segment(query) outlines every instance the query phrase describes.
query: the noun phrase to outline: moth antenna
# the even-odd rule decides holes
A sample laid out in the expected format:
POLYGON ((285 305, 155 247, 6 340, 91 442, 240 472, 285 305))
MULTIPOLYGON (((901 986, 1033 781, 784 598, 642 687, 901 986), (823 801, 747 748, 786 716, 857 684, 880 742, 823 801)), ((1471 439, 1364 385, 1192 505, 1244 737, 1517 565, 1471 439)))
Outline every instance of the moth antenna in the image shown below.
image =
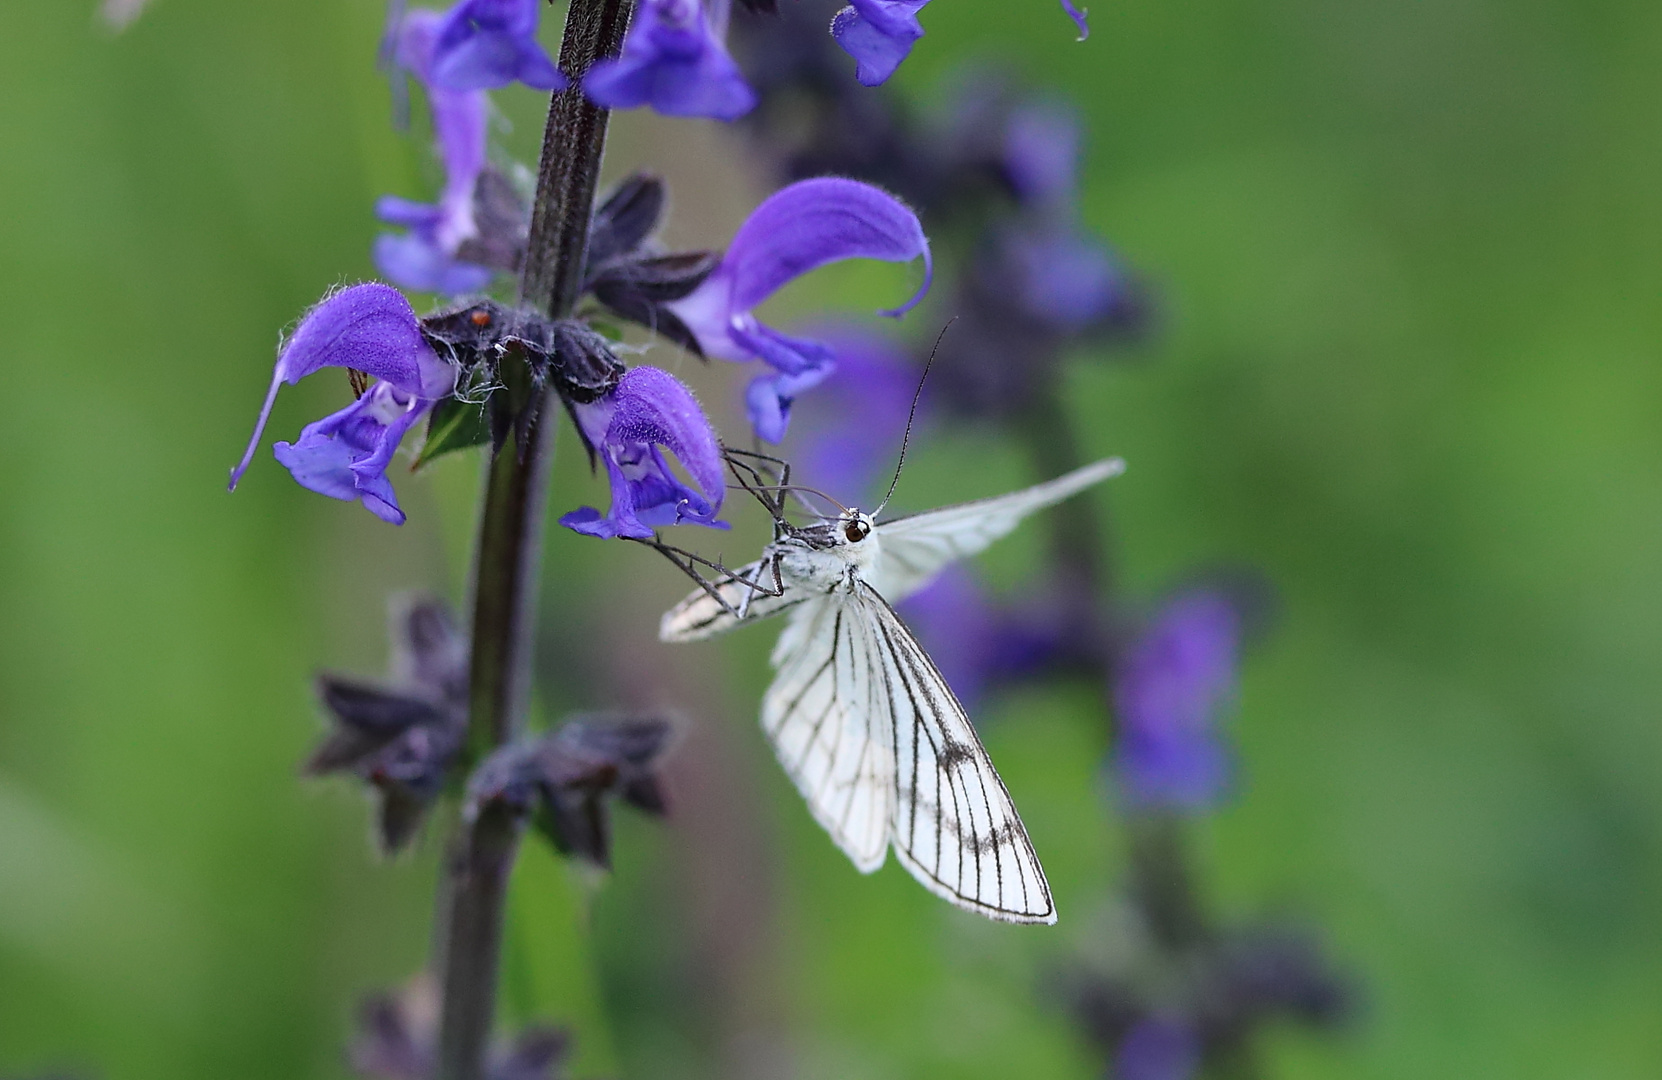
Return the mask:
POLYGON ((874 518, 883 511, 895 492, 902 470, 917 409, 926 380, 944 336, 958 317, 954 315, 941 330, 932 348, 920 378, 910 406, 897 466, 885 497, 871 515, 874 518))
POLYGON ((782 485, 759 485, 753 486, 752 491, 775 491, 800 496, 805 493, 821 498, 838 507, 840 512, 848 512, 849 508, 834 497, 822 490, 805 485, 790 484, 782 485))

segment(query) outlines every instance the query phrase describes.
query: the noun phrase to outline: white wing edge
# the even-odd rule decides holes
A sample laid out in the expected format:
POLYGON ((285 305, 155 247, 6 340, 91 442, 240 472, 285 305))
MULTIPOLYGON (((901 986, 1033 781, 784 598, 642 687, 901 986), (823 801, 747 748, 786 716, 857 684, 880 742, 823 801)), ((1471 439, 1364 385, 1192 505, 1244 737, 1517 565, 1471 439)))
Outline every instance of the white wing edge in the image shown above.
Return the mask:
POLYGON ((1000 496, 963 503, 879 523, 878 532, 883 554, 872 583, 891 604, 901 602, 932 580, 947 564, 977 554, 1014 530, 1028 517, 1125 471, 1125 462, 1118 457, 1102 459, 1035 486, 1000 496))
POLYGON ((991 510, 1004 503, 1020 506, 1023 517, 1060 502, 1094 485, 1123 474, 1126 470, 1126 461, 1119 457, 1109 457, 1087 464, 1053 479, 1004 495, 954 504, 878 523, 878 527, 886 533, 899 535, 915 527, 927 527, 931 519, 942 518, 970 509, 991 510))

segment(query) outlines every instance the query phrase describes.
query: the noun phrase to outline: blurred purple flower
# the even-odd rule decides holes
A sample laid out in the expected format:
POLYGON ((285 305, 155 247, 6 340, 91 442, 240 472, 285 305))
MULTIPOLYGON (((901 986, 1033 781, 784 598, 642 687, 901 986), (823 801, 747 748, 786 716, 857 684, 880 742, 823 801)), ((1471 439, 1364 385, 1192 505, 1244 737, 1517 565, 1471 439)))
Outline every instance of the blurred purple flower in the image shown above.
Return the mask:
POLYGON ((700 0, 644 0, 638 5, 619 58, 598 61, 583 78, 584 91, 595 103, 614 108, 633 108, 645 105, 664 115, 708 117, 730 121, 754 109, 757 100, 712 24, 700 0))
POLYGON ((1005 122, 1002 152, 1004 173, 1022 202, 1067 206, 1071 211, 1077 185, 1080 133, 1078 116, 1072 109, 1049 102, 1025 104, 1012 109, 1005 122))
POLYGON ((1037 592, 1030 603, 1012 606, 993 598, 968 568, 956 563, 897 606, 939 667, 949 685, 965 705, 972 705, 998 683, 1024 678, 1074 658, 1068 646, 1068 612, 1049 595, 1037 592))
POLYGON ((337 499, 357 500, 382 519, 398 525, 405 520, 385 471, 404 434, 439 399, 452 392, 455 368, 439 359, 421 333, 419 322, 407 300, 396 290, 377 282, 345 288, 325 298, 308 313, 280 352, 267 395, 245 454, 230 475, 232 491, 250 464, 282 382, 292 384, 322 367, 335 366, 363 371, 379 380, 351 406, 305 427, 296 443, 277 442, 273 453, 303 487, 337 499))
MULTIPOLYGON (((803 403, 792 459, 802 480, 847 500, 859 501, 882 490, 872 488, 897 454, 919 374, 900 346, 882 335, 846 326, 814 327, 814 337, 823 339, 837 357, 833 366, 823 373, 817 392, 803 403)), ((779 414, 777 429, 782 435, 786 419, 796 414, 795 398, 802 388, 786 382, 790 377, 762 375, 750 384, 752 418, 771 410, 779 414)), ((757 430, 771 441, 778 441, 760 421, 757 430)))
POLYGON ((747 398, 751 420, 760 436, 774 442, 783 435, 790 398, 824 378, 834 354, 826 343, 792 337, 757 321, 751 310, 793 279, 830 262, 859 257, 904 263, 922 257, 926 275, 916 294, 903 305, 882 314, 898 317, 921 301, 931 284, 932 264, 928 242, 914 211, 884 191, 858 181, 828 177, 795 182, 764 201, 741 226, 718 267, 691 294, 662 306, 686 327, 704 354, 736 361, 760 359, 790 380, 772 385, 772 399, 755 387, 747 398))
POLYGON ((407 288, 453 295, 481 290, 491 281, 491 269, 455 258, 461 244, 479 234, 474 213, 475 190, 486 167, 488 100, 483 90, 456 90, 433 81, 434 53, 445 17, 436 12, 417 11, 406 14, 394 28, 394 63, 412 73, 427 87, 433 128, 447 180, 438 205, 418 203, 390 195, 377 202, 376 216, 386 223, 407 227, 405 235, 383 234, 375 241, 374 256, 377 266, 388 279, 407 288))
POLYGON ((433 50, 430 84, 460 91, 496 89, 517 81, 537 89, 552 91, 563 90, 570 84, 536 40, 541 0, 462 0, 442 16, 433 50))
POLYGON ((1132 289, 1100 240, 1067 226, 1010 232, 1001 239, 1002 256, 1010 271, 1018 303, 1029 315, 1063 333, 1080 333, 1133 306, 1132 289))
POLYGON ((1199 590, 1183 593, 1168 602, 1142 634, 1129 645, 1116 664, 1115 697, 1120 730, 1112 764, 1126 802, 1135 807, 1198 810, 1216 803, 1228 789, 1230 756, 1217 731, 1218 714, 1234 692, 1242 621, 1234 605, 1221 594, 1199 590))
MULTIPOLYGON (((863 86, 876 86, 885 82, 898 68, 924 33, 917 16, 930 0, 853 0, 833 17, 831 32, 840 47, 857 61, 856 78, 863 86)), ((1089 30, 1085 13, 1070 0, 1060 0, 1062 7, 1078 28, 1080 42, 1088 37, 1089 30)))
POLYGON ((1184 1017, 1154 1014, 1138 1020, 1121 1042, 1114 1057, 1112 1076, 1115 1080, 1186 1080, 1195 1075, 1201 1062, 1201 1041, 1193 1025, 1184 1017))
POLYGON ((656 367, 642 366, 627 371, 613 391, 593 402, 572 407, 585 442, 604 462, 611 487, 612 505, 606 516, 587 506, 563 516, 560 523, 580 533, 603 538, 650 538, 654 527, 689 523, 727 529, 727 523, 716 520, 726 491, 719 442, 692 392, 670 374, 656 367), (671 469, 659 447, 673 453, 698 487, 689 487, 671 469))

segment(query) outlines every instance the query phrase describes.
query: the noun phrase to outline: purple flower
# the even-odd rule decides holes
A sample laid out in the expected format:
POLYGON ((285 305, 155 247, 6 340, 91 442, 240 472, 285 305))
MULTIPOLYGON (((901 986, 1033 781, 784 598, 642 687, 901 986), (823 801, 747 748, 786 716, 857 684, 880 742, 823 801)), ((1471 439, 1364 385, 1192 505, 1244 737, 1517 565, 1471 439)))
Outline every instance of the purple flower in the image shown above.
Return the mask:
POLYGON ((929 0, 853 0, 850 6, 843 8, 834 16, 830 31, 838 44, 857 61, 856 78, 864 86, 878 86, 890 77, 924 33, 916 15, 929 0))
POLYGON ((1112 763, 1126 801, 1136 807, 1199 810, 1218 802, 1229 782, 1230 757, 1215 728, 1219 711, 1234 691, 1241 630, 1240 614, 1226 598, 1211 591, 1192 591, 1175 596, 1121 656, 1116 666, 1115 700, 1121 728, 1112 763))
POLYGON ((537 89, 553 91, 566 89, 568 81, 536 40, 541 0, 463 0, 442 17, 434 46, 429 84, 459 91, 496 89, 517 81, 537 89))
MULTIPOLYGON (((851 0, 850 5, 837 12, 831 24, 831 31, 838 44, 857 61, 856 78, 864 86, 876 86, 886 81, 905 59, 924 32, 917 15, 930 0, 851 0)), ((1085 40, 1089 33, 1085 13, 1070 0, 1061 0, 1061 5, 1079 29, 1079 41, 1085 40)))
POLYGON ((688 523, 727 529, 727 523, 716 520, 725 491, 720 445, 695 397, 675 376, 652 366, 640 366, 627 372, 612 392, 591 403, 572 406, 584 440, 605 462, 613 502, 606 516, 587 506, 561 517, 561 524, 580 533, 605 538, 651 538, 654 527, 688 523), (671 470, 660 447, 674 455, 698 487, 689 487, 671 470))
POLYGON ((1011 231, 1000 238, 1000 251, 1011 273, 1017 303, 1031 317, 1063 333, 1081 333, 1098 325, 1122 319, 1137 305, 1130 286, 1104 245, 1098 240, 1068 225, 1011 231))
POLYGON ((1193 1025, 1184 1017, 1153 1014, 1138 1020, 1121 1042, 1115 1055, 1111 1076, 1116 1080, 1186 1080, 1195 1075, 1201 1062, 1201 1043, 1193 1025))
POLYGON ((613 108, 633 108, 645 105, 664 115, 708 117, 731 121, 755 108, 756 95, 743 78, 699 0, 642 0, 637 8, 619 58, 597 62, 583 78, 584 91, 595 103, 613 108))
POLYGON ((482 90, 454 90, 433 81, 434 54, 444 17, 435 12, 418 11, 407 14, 395 29, 395 63, 415 74, 427 88, 433 127, 447 179, 438 205, 418 203, 388 195, 377 202, 376 215, 383 221, 409 229, 404 235, 384 234, 377 238, 373 253, 379 270, 389 279, 407 288, 453 295, 484 289, 492 277, 491 269, 455 259, 461 244, 479 234, 474 213, 475 190, 486 165, 488 99, 482 90))
POLYGON ((1024 202, 1065 206, 1071 210, 1077 182, 1080 137, 1078 116, 1070 109, 1049 103, 1023 105, 1012 110, 1005 124, 1002 152, 1004 171, 1017 196, 1024 202))
POLYGON ((689 330, 703 354, 736 361, 760 359, 788 378, 771 384, 772 395, 753 387, 747 401, 751 421, 761 436, 775 442, 783 433, 791 397, 824 378, 835 354, 826 343, 788 336, 758 321, 751 310, 794 278, 831 262, 858 256, 900 263, 923 257, 926 277, 915 295, 900 307, 883 313, 897 318, 922 300, 930 285, 932 266, 928 243, 916 215, 899 200, 868 184, 841 178, 817 178, 794 183, 765 200, 740 227, 717 269, 689 296, 662 305, 689 330))
POLYGON ((414 312, 401 293, 384 284, 368 283, 343 289, 325 298, 308 313, 280 352, 266 399, 245 454, 230 475, 232 491, 249 465, 282 382, 292 384, 324 366, 348 367, 374 376, 378 381, 352 405, 304 428, 297 443, 276 443, 273 453, 303 487, 337 499, 362 501, 365 507, 384 520, 400 525, 405 520, 385 471, 404 434, 439 399, 452 392, 455 369, 439 359, 423 337, 414 312))

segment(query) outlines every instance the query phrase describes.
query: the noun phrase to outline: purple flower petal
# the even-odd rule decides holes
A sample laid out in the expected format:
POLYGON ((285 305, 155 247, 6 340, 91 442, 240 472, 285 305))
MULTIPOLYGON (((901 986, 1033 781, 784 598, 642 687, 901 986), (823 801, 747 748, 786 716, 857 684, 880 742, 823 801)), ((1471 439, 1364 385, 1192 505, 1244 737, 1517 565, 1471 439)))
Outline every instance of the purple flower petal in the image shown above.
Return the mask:
POLYGON ((922 256, 925 264, 925 278, 916 294, 900 307, 883 314, 899 316, 922 300, 933 276, 929 246, 916 215, 899 200, 870 185, 842 178, 820 178, 789 185, 762 203, 740 228, 718 268, 691 295, 663 305, 691 331, 706 355, 737 361, 760 359, 789 376, 824 367, 832 358, 831 350, 821 342, 791 337, 759 322, 750 311, 789 281, 830 262, 859 256, 901 263, 922 256))
POLYGON ((770 443, 777 444, 782 440, 786 431, 792 406, 797 396, 819 384, 835 370, 835 362, 828 359, 823 365, 808 368, 796 374, 779 373, 759 376, 751 381, 746 390, 746 404, 747 414, 758 437, 770 443))
POLYGON ((692 393, 672 375, 655 367, 641 366, 627 371, 614 391, 595 402, 574 407, 584 438, 598 453, 606 467, 612 495, 612 508, 606 516, 587 506, 561 517, 561 524, 578 532, 603 538, 650 538, 654 527, 688 523, 726 529, 728 524, 717 520, 725 491, 720 444, 692 393), (672 470, 659 447, 673 454, 698 487, 689 487, 672 470))
POLYGON ((367 506, 388 520, 403 520, 382 473, 403 435, 419 415, 454 387, 455 368, 439 359, 422 335, 413 309, 400 292, 375 282, 345 288, 325 298, 307 314, 280 352, 269 389, 248 447, 229 478, 232 491, 251 462, 281 383, 293 384, 324 366, 347 367, 366 372, 379 380, 361 399, 345 409, 305 428, 297 444, 279 444, 278 456, 305 486, 337 498, 364 498, 367 506))
POLYGON ((856 78, 862 85, 875 86, 884 83, 898 67, 924 32, 916 16, 929 0, 853 0, 850 6, 844 8, 834 16, 831 31, 838 44, 857 61, 856 78))
POLYGON ((759 322, 747 313, 730 321, 728 332, 730 339, 745 352, 787 375, 800 376, 823 368, 834 362, 834 353, 828 346, 821 342, 789 335, 759 322))
POLYGON ((381 283, 369 282, 342 289, 326 297, 307 314, 283 346, 276 366, 275 380, 292 384, 324 366, 351 367, 389 383, 408 394, 430 400, 448 393, 454 382, 454 370, 438 358, 421 333, 419 321, 407 299, 399 291, 381 283))
POLYGON ((915 295, 904 304, 884 314, 900 315, 922 301, 933 273, 929 245, 916 214, 898 199, 871 185, 843 178, 827 177, 801 181, 784 188, 759 205, 734 236, 717 274, 730 278, 732 306, 739 311, 754 308, 794 278, 832 262, 858 257, 905 263, 921 256, 925 262, 925 279, 915 295))
POLYGON ((637 8, 619 58, 597 62, 583 79, 584 92, 598 104, 614 108, 633 108, 645 105, 664 115, 708 117, 730 121, 754 109, 757 99, 715 32, 699 0, 643 0, 637 8))
POLYGON ((391 383, 379 382, 349 407, 307 426, 293 445, 282 441, 274 445, 274 454, 302 486, 331 498, 362 501, 365 507, 389 523, 402 524, 405 519, 384 471, 404 436, 431 404, 398 391, 391 383))
POLYGON ((569 84, 536 39, 541 0, 462 0, 443 17, 432 53, 431 84, 455 90, 484 90, 498 88, 517 81, 541 90, 562 90, 569 84))
POLYGON ((377 219, 387 223, 415 229, 430 229, 436 227, 442 215, 439 207, 433 204, 421 203, 394 196, 385 196, 377 201, 374 212, 377 219))
POLYGON ((1015 283, 1021 305, 1035 317, 1069 332, 1079 333, 1105 317, 1125 303, 1127 291, 1125 279, 1102 243, 1094 238, 1064 227, 1037 232, 1015 233, 1004 238, 1004 252, 1015 272, 1015 283))
POLYGON ((1063 9, 1074 22, 1079 32, 1077 41, 1084 42, 1089 36, 1089 28, 1087 20, 1087 12, 1074 4, 1072 0, 1060 0, 1063 9))

